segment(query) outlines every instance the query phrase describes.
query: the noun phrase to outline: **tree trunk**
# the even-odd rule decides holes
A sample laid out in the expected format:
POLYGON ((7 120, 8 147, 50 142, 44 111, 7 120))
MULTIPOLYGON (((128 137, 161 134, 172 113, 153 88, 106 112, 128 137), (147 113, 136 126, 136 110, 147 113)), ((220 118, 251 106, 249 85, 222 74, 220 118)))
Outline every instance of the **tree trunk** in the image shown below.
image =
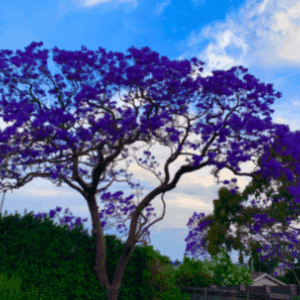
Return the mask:
POLYGON ((111 288, 111 287, 107 289, 107 300, 118 300, 118 296, 119 290, 118 288, 111 288))
POLYGON ((110 283, 107 275, 106 264, 106 248, 105 237, 101 225, 99 215, 99 208, 97 204, 94 195, 86 198, 91 215, 93 228, 92 226, 91 235, 95 236, 95 264, 94 268, 96 275, 96 277, 99 281, 100 286, 105 286, 107 291, 107 300, 118 300, 118 295, 119 291, 122 281, 126 265, 135 249, 135 246, 138 241, 134 233, 135 233, 138 215, 133 219, 130 230, 129 235, 122 254, 116 269, 112 282, 110 283))
POLYGON ((298 277, 295 272, 293 268, 292 267, 292 271, 297 281, 299 286, 300 286, 300 283, 298 277))

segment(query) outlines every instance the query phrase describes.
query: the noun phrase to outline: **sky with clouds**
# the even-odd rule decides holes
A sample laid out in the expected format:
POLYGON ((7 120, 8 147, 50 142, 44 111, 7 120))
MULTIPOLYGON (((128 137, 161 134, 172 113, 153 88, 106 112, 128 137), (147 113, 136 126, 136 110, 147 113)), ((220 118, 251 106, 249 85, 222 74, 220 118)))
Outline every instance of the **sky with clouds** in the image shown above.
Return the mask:
MULTIPOLYGON (((282 97, 276 100, 271 106, 275 111, 271 116, 274 123, 287 124, 292 132, 300 129, 299 67, 300 63, 300 1, 288 0, 241 1, 199 0, 174 1, 118 0, 100 0, 78 1, 74 0, 30 1, 7 1, 1 5, 0 18, 0 49, 22 50, 32 42, 43 42, 41 49, 51 49, 55 47, 70 51, 80 50, 82 45, 95 52, 101 46, 107 51, 120 52, 128 55, 127 49, 132 46, 139 48, 147 46, 172 60, 190 59, 195 57, 205 63, 201 76, 211 76, 213 70, 227 70, 234 66, 242 66, 248 69, 248 73, 253 75, 265 84, 272 83, 274 90, 282 93, 282 97)), ((218 198, 218 190, 222 187, 211 174, 212 166, 182 176, 176 188, 165 194, 166 210, 164 218, 149 228, 151 245, 163 255, 182 261, 186 245, 185 239, 189 234, 188 221, 194 212, 209 214, 213 212, 213 200, 218 198)), ((79 192, 65 184, 60 187, 45 179, 36 178, 24 186, 6 194, 2 210, 14 214, 16 209, 22 216, 25 209, 36 213, 47 213, 58 206, 70 209, 74 217, 89 218, 84 227, 91 231, 91 219, 86 201, 79 192)), ((128 170, 133 176, 134 183, 140 182, 144 196, 158 186, 160 180, 152 173, 142 168, 133 160, 128 170)), ((155 143, 150 150, 162 169, 171 152, 169 147, 155 143)), ((136 192, 123 182, 114 184, 109 188, 109 192, 123 191, 126 197, 136 192)), ((162 215, 163 205, 159 195, 151 202, 157 217, 162 215)), ((249 183, 251 178, 237 176, 237 184, 241 192, 249 183)), ((184 157, 176 160, 170 167, 171 178, 184 162, 184 157)), ((55 65, 49 52, 48 67, 52 74, 60 73, 60 69, 55 65)), ((250 161, 239 165, 243 172, 252 172, 256 166, 250 161)), ((225 168, 220 173, 220 180, 231 179, 234 174, 225 168)), ((139 159, 147 148, 142 142, 133 145, 143 148, 135 152, 139 159)), ((229 256, 234 263, 238 262, 238 252, 232 251, 229 256)), ((53 96, 48 94, 44 102, 49 107, 53 100, 53 96)), ((117 92, 113 97, 119 107, 123 104, 117 92)), ((104 232, 123 236, 113 228, 104 232)), ((0 126, 2 130, 9 125, 0 118, 0 126)), ((126 166, 123 161, 118 164, 117 171, 126 166)), ((99 209, 103 209, 105 205, 98 200, 99 209)), ((121 89, 121 96, 126 95, 126 89, 121 89)), ((195 135, 191 134, 191 140, 195 140, 195 135)), ((191 112, 196 110, 191 105, 191 112)), ((85 155, 82 160, 88 161, 85 155)), ((127 229, 130 223, 126 221, 127 229)), ((126 236, 121 239, 126 242, 126 236)), ((246 205, 251 205, 249 200, 246 205)))

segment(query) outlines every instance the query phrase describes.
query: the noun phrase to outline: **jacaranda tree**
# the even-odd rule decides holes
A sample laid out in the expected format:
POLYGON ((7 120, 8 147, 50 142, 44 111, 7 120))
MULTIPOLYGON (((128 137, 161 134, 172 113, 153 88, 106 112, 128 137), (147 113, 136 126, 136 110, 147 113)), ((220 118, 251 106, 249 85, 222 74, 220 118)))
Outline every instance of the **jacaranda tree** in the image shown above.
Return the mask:
MULTIPOLYGON (((194 231, 193 229, 186 241, 193 237, 193 242, 187 245, 186 254, 191 251, 193 256, 197 251, 204 250, 211 254, 215 254, 221 245, 225 242, 228 252, 232 249, 240 250, 239 261, 243 264, 243 250, 248 255, 252 255, 252 263, 258 256, 253 253, 260 253, 265 250, 264 255, 260 255, 259 260, 269 264, 269 270, 273 270, 279 260, 283 264, 280 268, 291 267, 300 250, 299 241, 299 229, 290 226, 292 220, 299 222, 300 201, 299 196, 299 148, 300 132, 296 131, 285 136, 282 134, 275 138, 275 142, 265 147, 265 151, 258 159, 258 166, 262 169, 253 172, 252 180, 242 193, 231 194, 229 189, 224 187, 219 190, 219 199, 214 200, 214 213, 206 217, 201 213, 194 231), (257 198, 262 191, 270 198, 263 200, 264 204, 271 200, 271 205, 265 208, 257 206, 261 197, 257 198), (269 168, 273 168, 270 177, 265 177, 262 171, 263 162, 269 162, 269 168), (246 200, 255 193, 255 200, 250 201, 253 207, 244 207, 240 204, 246 200), (230 234, 230 224, 235 224, 237 229, 236 237, 230 234), (279 169, 279 162, 286 165, 286 169, 279 169), (246 227, 250 230, 251 237, 242 229, 246 227), (259 243, 255 236, 259 236, 263 241, 259 243), (200 243, 196 244, 196 239, 201 239, 200 243), (276 181, 275 187, 271 179, 276 181), (286 246, 292 250, 288 252, 286 246), (275 233, 275 224, 278 228, 275 233)), ((191 225, 197 214, 187 224, 191 225)), ((218 170, 216 168, 212 173, 217 174, 218 170)), ((287 126, 283 126, 283 128, 287 131, 287 126)))
MULTIPOLYGON (((251 236, 249 238, 247 232, 243 230, 248 225, 254 225, 256 221, 254 217, 258 214, 266 214, 284 223, 280 231, 286 231, 288 226, 286 221, 287 217, 293 215, 298 219, 298 216, 291 207, 293 198, 284 186, 288 186, 287 181, 282 174, 276 181, 276 185, 282 197, 286 196, 290 202, 272 202, 270 206, 265 208, 259 207, 244 207, 241 203, 247 200, 249 196, 255 194, 257 198, 262 191, 269 197, 274 198, 279 195, 275 190, 271 181, 263 179, 259 174, 259 180, 253 179, 247 186, 242 194, 238 192, 232 195, 229 188, 223 187, 218 190, 219 199, 213 200, 214 208, 213 213, 205 217, 201 222, 205 221, 210 222, 206 236, 207 243, 205 246, 206 251, 212 256, 217 254, 224 242, 228 253, 233 249, 239 251, 239 263, 244 264, 243 252, 248 255, 255 252, 251 259, 253 262, 253 269, 257 272, 266 272, 267 267, 271 274, 279 261, 282 262, 282 253, 280 250, 281 257, 262 262, 255 260, 260 256, 256 249, 261 248, 261 243, 251 236), (235 236, 231 234, 230 225, 237 225, 237 230, 235 236)), ((270 221, 263 226, 265 227, 260 229, 259 236, 265 242, 264 237, 265 230, 274 232, 274 223, 278 226, 278 222, 270 221)), ((272 243, 273 247, 283 241, 278 236, 274 237, 271 236, 273 240, 263 244, 268 244, 272 243)), ((280 156, 280 161, 291 162, 292 160, 290 156, 280 156)), ((278 156, 274 149, 271 150, 272 157, 278 156)), ((262 154, 257 162, 259 167, 261 164, 262 154)), ((293 166, 290 170, 294 170, 293 166)))
MULTIPOLYGON (((299 267, 295 261, 295 257, 293 253, 297 252, 297 259, 299 256, 299 245, 295 245, 295 247, 291 247, 290 244, 285 242, 281 235, 271 235, 275 232, 274 227, 274 223, 276 226, 277 232, 285 232, 288 230, 293 229, 299 232, 295 227, 290 225, 287 216, 295 221, 299 224, 299 219, 296 206, 300 207, 299 204, 295 203, 293 197, 287 189, 290 183, 283 174, 276 180, 275 188, 277 186, 277 192, 272 186, 272 181, 261 181, 260 186, 267 190, 266 195, 274 200, 265 212, 270 217, 275 217, 277 222, 270 221, 265 224, 267 232, 272 233, 268 235, 268 237, 261 229, 258 234, 265 245, 271 245, 272 248, 278 245, 282 248, 270 259, 269 272, 273 272, 275 276, 277 274, 272 266, 273 262, 277 268, 284 261, 287 263, 291 263, 292 267, 288 269, 294 274, 296 282, 300 285, 300 283, 295 272, 299 267), (289 201, 284 201, 283 199, 287 199, 289 201)), ((264 261, 260 259, 262 256, 261 252, 259 253, 255 250, 252 254, 253 266, 260 272, 264 272, 268 266, 268 264, 264 264, 267 260, 264 261)), ((285 162, 291 162, 292 159, 291 155, 279 155, 273 147, 270 152, 272 157, 279 157, 280 161, 285 162)), ((258 187, 255 192, 258 196, 260 191, 258 187)), ((295 167, 291 165, 291 170, 294 171, 295 167)), ((283 146, 284 150, 286 150, 286 146, 283 146)), ((251 194, 246 192, 246 196, 251 194)), ((295 182, 297 182, 297 178, 295 178, 295 182)))
MULTIPOLYGON (((275 186, 277 188, 277 192, 273 187, 271 181, 261 181, 261 183, 255 191, 257 197, 262 187, 267 190, 266 195, 274 200, 265 212, 270 216, 278 222, 269 221, 267 224, 266 222, 267 230, 272 233, 268 235, 268 240, 266 240, 266 235, 260 230, 258 234, 267 245, 271 245, 271 248, 279 247, 283 248, 274 255, 270 262, 277 262, 276 266, 279 266, 283 262, 289 263, 291 272, 292 272, 299 287, 300 283, 296 272, 299 267, 295 261, 295 257, 299 258, 299 253, 300 249, 299 244, 295 244, 293 248, 289 243, 285 242, 281 235, 275 234, 273 236, 275 223, 277 226, 277 232, 286 232, 287 230, 294 229, 294 233, 299 233, 299 230, 290 224, 289 218, 293 220, 294 222, 299 223, 298 211, 299 203, 295 203, 294 198, 289 192, 287 188, 291 182, 290 183, 283 172, 282 175, 277 178, 275 186)), ((292 155, 280 155, 273 146, 270 150, 271 157, 278 159, 282 162, 287 162, 290 166, 290 170, 294 172, 295 166, 290 164, 293 160, 292 155)), ((252 253, 253 264, 258 270, 263 272, 264 264, 261 253, 252 253)), ((299 178, 295 177, 294 182, 298 184, 299 182, 299 178)), ((283 151, 287 150, 287 146, 282 146, 283 151)), ((246 192, 246 196, 251 194, 246 192)), ((299 241, 298 236, 295 241, 299 241)), ((287 241, 291 241, 289 237, 287 241)), ((275 271, 274 275, 278 274, 275 271)), ((273 272, 273 268, 271 266, 272 272, 273 272)), ((281 145, 277 143, 278 146, 281 145)))
MULTIPOLYGON (((239 71, 246 74, 247 70, 241 66, 225 71, 213 71, 213 76, 190 78, 196 64, 205 65, 196 59, 177 61, 171 61, 146 47, 139 50, 133 47, 127 50, 131 53, 125 56, 121 53, 106 52, 101 46, 98 51, 88 51, 84 45, 80 51, 67 51, 53 48, 53 59, 62 69, 62 74, 52 75, 47 67, 48 50, 37 50, 43 43, 33 42, 23 51, 1 50, 0 55, 1 84, 8 89, 1 88, 0 112, 5 122, 15 122, 0 132, 1 190, 20 188, 36 177, 46 178, 60 186, 62 181, 79 192, 86 201, 92 218, 92 233, 95 237, 95 272, 100 285, 107 287, 108 300, 116 300, 126 266, 138 242, 149 233, 148 228, 164 217, 165 211, 164 193, 174 189, 183 175, 211 165, 220 170, 227 166, 234 174, 242 176, 253 176, 253 174, 241 173, 238 164, 260 154, 264 147, 274 142, 274 137, 281 136, 283 140, 290 132, 287 126, 273 124, 270 115, 273 111, 269 107, 282 93, 275 93, 271 84, 264 84, 248 73, 240 80, 239 71), (142 142, 149 146, 144 160, 135 158, 138 165, 152 171, 161 183, 147 194, 136 207, 132 202, 133 195, 123 199, 121 190, 114 194, 104 193, 122 170, 114 172, 117 157, 128 158, 128 147, 137 142, 142 142), (103 228, 107 217, 111 217, 116 210, 116 200, 124 205, 120 212, 122 216, 128 213, 131 219, 128 237, 114 275, 113 280, 109 282, 106 269, 106 248, 103 228), (171 148, 171 154, 164 166, 164 178, 151 169, 155 169, 156 160, 147 164, 151 155, 150 148, 154 141, 171 148), (144 210, 151 211, 151 201, 160 194, 164 207, 162 216, 146 226, 151 213, 144 216, 144 210), (124 96, 122 108, 117 108, 111 100, 112 94, 122 86, 129 89, 128 96, 124 96), (46 82, 49 87, 48 94, 54 95, 57 99, 49 108, 40 100, 47 95, 38 85, 46 82), (182 155, 186 156, 186 164, 179 168, 171 180, 169 169, 172 162, 182 155), (101 199, 110 204, 105 218, 100 214, 96 199, 97 194, 102 194, 101 199), (89 155, 89 163, 84 163, 94 168, 90 177, 87 171, 78 167, 82 155, 89 155), (202 142, 192 142, 189 138, 192 133, 201 136, 202 142), (190 116, 189 103, 194 103, 197 111, 196 115, 190 116), (68 91, 64 77, 72 83, 72 90, 68 91), (97 189, 98 183, 110 181, 104 188, 97 189), (16 183, 3 183, 3 179, 15 179, 16 183), (183 126, 178 123, 179 115, 186 121, 183 126), (135 63, 131 67, 125 59, 133 59, 135 63), (91 126, 87 129, 82 127, 85 120, 91 126), (91 179, 90 184, 83 180, 83 175, 91 179), (29 167, 31 171, 25 175, 20 175, 29 167), (197 154, 188 152, 187 148, 193 148, 197 154), (19 89, 18 84, 26 85, 24 90, 19 89), (103 117, 96 120, 95 115, 100 113, 103 117), (71 107, 76 108, 75 114, 70 112, 71 107), (23 133, 18 132, 17 128, 23 128, 23 133), (216 104, 218 112, 213 112, 216 104), (226 155, 225 159, 221 160, 221 155, 226 155), (75 123, 81 125, 75 129, 75 123), (16 167, 22 166, 22 171, 16 167)), ((265 177, 275 175, 268 172, 269 168, 286 169, 284 164, 262 161, 261 168, 265 177)), ((126 180, 133 187, 126 172, 126 180)), ((237 187, 230 192, 235 193, 237 187)))

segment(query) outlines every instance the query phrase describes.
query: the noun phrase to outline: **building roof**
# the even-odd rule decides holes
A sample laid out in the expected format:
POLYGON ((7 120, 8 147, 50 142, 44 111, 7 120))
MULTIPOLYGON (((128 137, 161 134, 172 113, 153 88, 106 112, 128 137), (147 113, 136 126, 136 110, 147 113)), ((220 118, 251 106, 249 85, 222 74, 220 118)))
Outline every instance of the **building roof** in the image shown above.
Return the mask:
POLYGON ((267 278, 272 281, 277 283, 278 284, 282 286, 286 286, 288 285, 279 280, 274 277, 273 276, 266 273, 257 272, 253 272, 250 276, 251 279, 255 282, 256 282, 264 278, 267 278))
MULTIPOLYGON (((274 272, 277 272, 280 276, 284 276, 287 272, 288 271, 287 269, 283 269, 279 267, 275 267, 274 270, 274 272)), ((246 267, 249 271, 249 267, 247 263, 239 264, 241 263, 237 263, 234 265, 241 267, 246 267)))

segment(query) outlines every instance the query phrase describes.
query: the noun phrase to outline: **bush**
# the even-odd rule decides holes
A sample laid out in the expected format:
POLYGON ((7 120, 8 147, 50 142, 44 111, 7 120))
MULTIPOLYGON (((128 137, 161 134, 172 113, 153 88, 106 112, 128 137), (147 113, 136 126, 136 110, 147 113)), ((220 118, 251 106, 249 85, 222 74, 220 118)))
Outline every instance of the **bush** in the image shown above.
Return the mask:
POLYGON ((185 259, 183 264, 179 266, 179 270, 176 270, 175 277, 175 284, 178 285, 185 287, 207 287, 212 284, 214 283, 214 276, 211 276, 203 271, 202 268, 201 263, 198 261, 190 261, 189 259, 185 259))
POLYGON ((100 298, 100 290, 96 288, 99 284, 94 273, 93 264, 93 254, 92 245, 94 237, 90 237, 80 228, 76 228, 69 230, 65 227, 54 224, 52 220, 45 218, 45 220, 38 218, 34 218, 32 211, 31 213, 22 217, 19 214, 0 217, 0 240, 1 238, 0 266, 1 270, 9 270, 10 273, 15 272, 23 279, 21 290, 31 292, 32 288, 39 287, 40 293, 44 294, 45 299, 54 299, 66 295, 73 296, 74 299, 92 299, 91 296, 100 298), (77 247, 76 251, 70 252, 74 245, 77 247))
POLYGON ((22 280, 14 275, 10 278, 8 279, 7 273, 3 272, 0 275, 0 299, 14 300, 17 299, 17 296, 20 292, 20 287, 22 280))
POLYGON ((169 259, 165 260, 156 252, 155 253, 156 257, 154 257, 149 265, 151 269, 151 275, 148 281, 148 285, 150 289, 155 292, 152 292, 152 300, 190 300, 188 293, 182 293, 180 288, 176 286, 175 280, 175 275, 176 271, 171 267, 171 263, 169 259))
POLYGON ((28 292, 25 293, 20 290, 22 280, 18 275, 14 274, 13 274, 9 280, 8 277, 10 276, 7 276, 8 272, 2 272, 0 276, 0 299, 13 300, 43 300, 44 298, 40 296, 37 288, 32 288, 30 292, 26 291, 28 292))
MULTIPOLYGON (((23 218, 18 214, 7 216, 7 210, 4 216, 0 215, 0 271, 7 271, 10 277, 14 272, 22 279, 21 292, 31 294, 38 286, 39 299, 48 300, 56 299, 63 300, 106 299, 106 287, 100 287, 94 271, 95 237, 90 235, 83 229, 83 225, 68 230, 66 225, 62 227, 56 224, 46 215, 45 219, 35 218, 32 211, 28 215, 25 210, 23 218), (75 251, 70 251, 75 247, 75 251)), ((148 283, 152 278, 151 267, 159 260, 164 264, 170 264, 171 260, 166 256, 162 256, 150 246, 137 245, 126 267, 119 293, 119 300, 136 299, 151 299, 161 291, 149 288, 148 283)), ((108 278, 111 283, 125 244, 114 235, 105 235, 107 253, 106 262, 108 278)))

